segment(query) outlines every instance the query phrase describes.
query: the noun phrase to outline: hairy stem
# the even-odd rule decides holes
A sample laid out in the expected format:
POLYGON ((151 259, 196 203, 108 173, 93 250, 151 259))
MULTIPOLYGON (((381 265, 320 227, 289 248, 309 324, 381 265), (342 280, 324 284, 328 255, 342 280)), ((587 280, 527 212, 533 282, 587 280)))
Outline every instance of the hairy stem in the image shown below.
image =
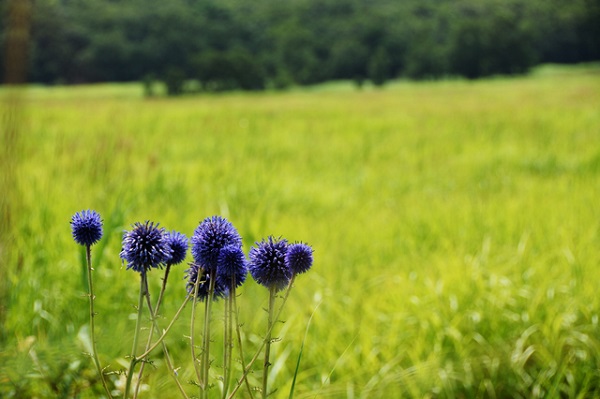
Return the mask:
MULTIPOLYGON (((237 381, 236 385, 228 397, 228 399, 232 399, 236 393, 243 383, 245 379, 249 373, 252 367, 260 355, 261 351, 265 346, 267 342, 267 337, 264 338, 260 346, 253 357, 245 368, 242 377, 237 381)), ((284 306, 288 298, 292 288, 295 278, 294 274, 289 283, 282 301, 274 318, 274 320, 278 320, 282 312, 284 306)), ((273 323, 270 328, 267 332, 270 340, 270 335, 272 330, 275 323, 273 323)))
POLYGON ((190 337, 191 354, 198 384, 200 384, 201 380, 201 372, 196 354, 195 347, 195 320, 197 297, 198 291, 200 283, 200 276, 198 275, 194 286, 192 306, 191 316, 190 337))
POLYGON ((100 376, 101 381, 108 398, 112 398, 112 396, 106 382, 102 368, 99 359, 97 351, 95 335, 95 316, 94 303, 95 297, 93 288, 93 284, 91 258, 91 246, 86 244, 86 251, 87 273, 88 278, 89 300, 90 324, 90 333, 92 349, 92 356, 97 370, 100 376))
MULTIPOLYGON (((157 317, 160 306, 166 285, 167 278, 169 273, 170 265, 167 266, 162 286, 157 303, 156 308, 153 310, 150 298, 150 294, 146 295, 147 306, 151 315, 151 320, 152 322, 146 347, 146 352, 151 345, 153 332, 159 329, 157 321, 157 317)), ((165 360, 171 376, 174 380, 180 392, 184 398, 187 398, 185 391, 178 380, 165 342, 161 339, 162 348, 165 355, 165 360)), ((141 383, 144 367, 146 363, 142 361, 134 393, 134 398, 137 397, 141 383)), ((146 287, 145 285, 146 292, 149 292, 148 285, 146 279, 146 287)))
POLYGON ((124 394, 124 398, 128 397, 130 387, 135 366, 142 357, 136 359, 136 352, 141 328, 141 324, 143 304, 143 299, 146 294, 145 289, 146 272, 142 271, 140 274, 141 278, 140 287, 140 293, 138 303, 138 311, 131 354, 131 360, 130 365, 128 370, 124 394))
POLYGON ((229 372, 228 367, 229 360, 231 347, 230 346, 231 341, 230 336, 230 331, 229 326, 231 322, 231 316, 229 312, 229 305, 230 299, 229 296, 226 300, 224 308, 223 336, 223 388, 222 397, 226 398, 227 385, 227 381, 229 372))
POLYGON ((265 351, 263 367, 262 394, 263 399, 266 399, 268 395, 268 371, 271 364, 269 360, 270 356, 271 337, 273 322, 274 307, 276 294, 275 288, 272 286, 269 290, 268 320, 267 327, 267 333, 265 337, 265 351))
MULTIPOLYGON (((170 265, 166 265, 165 275, 163 279, 163 283, 159 297, 157 301, 156 310, 156 314, 149 308, 152 320, 154 321, 157 316, 160 305, 162 298, 163 293, 166 285, 166 281, 170 269, 170 265)), ((135 389, 134 394, 134 398, 136 398, 138 394, 146 363, 142 362, 140 369, 138 373, 138 378, 135 389)), ((151 345, 155 326, 156 324, 153 322, 150 327, 150 329, 145 349, 144 351, 147 351, 151 345)), ((147 298, 149 302, 149 295, 147 298)), ((147 284, 146 289, 148 290, 147 284)))
MULTIPOLYGON (((243 352, 241 333, 241 327, 239 323, 239 318, 237 304, 236 295, 232 295, 232 299, 234 312, 234 320, 236 328, 236 332, 238 344, 239 353, 242 370, 246 371, 246 366, 244 357, 243 352)), ((247 373, 245 373, 242 378, 245 383, 248 393, 250 399, 254 399, 253 395, 252 390, 247 377, 247 373)))
POLYGON ((224 354, 223 365, 224 369, 222 398, 226 399, 230 381, 232 363, 233 341, 233 305, 236 292, 235 275, 232 275, 229 288, 229 296, 227 297, 224 309, 224 354))
POLYGON ((201 397, 204 399, 208 398, 208 388, 209 386, 208 381, 210 365, 210 326, 212 305, 215 288, 216 270, 211 270, 209 273, 209 289, 205 304, 205 313, 204 328, 202 352, 202 371, 201 392, 201 397))
POLYGON ((158 345, 162 343, 164 339, 180 315, 188 301, 192 298, 191 295, 188 295, 174 316, 170 323, 156 342, 141 355, 140 354, 139 359, 142 359, 149 355, 158 345))

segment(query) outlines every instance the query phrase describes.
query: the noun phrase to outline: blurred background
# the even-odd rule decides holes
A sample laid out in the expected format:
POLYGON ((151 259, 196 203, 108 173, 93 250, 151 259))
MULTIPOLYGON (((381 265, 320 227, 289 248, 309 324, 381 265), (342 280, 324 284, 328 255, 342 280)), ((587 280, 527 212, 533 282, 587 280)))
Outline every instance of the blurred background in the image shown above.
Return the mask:
MULTIPOLYGON (((315 266, 298 280, 284 311, 279 342, 273 345, 273 397, 287 397, 300 347, 305 342, 295 398, 600 397, 600 298, 597 294, 600 236, 600 2, 596 0, 425 0, 218 0, 0 0, 0 65, 3 82, 0 95, 0 398, 101 397, 102 389, 90 359, 84 252, 72 240, 69 223, 74 212, 94 208, 104 218, 105 236, 92 250, 97 296, 97 335, 101 361, 112 373, 108 381, 117 394, 130 347, 139 276, 124 268, 119 258, 122 235, 134 222, 149 220, 190 235, 201 220, 214 214, 226 217, 241 231, 245 251, 268 234, 310 243, 315 249, 315 266)), ((245 346, 252 349, 262 339, 267 295, 255 282, 246 281, 240 301, 245 346)), ((189 348, 189 308, 185 310, 167 342, 189 395, 197 394, 189 348)), ((169 398, 174 391, 159 351, 147 373, 145 398, 169 398)), ((166 324, 185 296, 184 266, 172 272, 159 325, 166 324)), ((220 377, 219 336, 215 335, 214 382, 220 377)), ((161 275, 152 271, 151 292, 159 288, 161 275)), ((259 371, 251 376, 253 386, 259 386, 259 371)))
MULTIPOLYGON (((27 44, 27 81, 48 84, 138 81, 162 80, 173 95, 186 90, 219 90, 238 89, 253 90, 352 78, 358 85, 367 80, 380 84, 397 77, 429 79, 451 76, 475 78, 497 74, 519 74, 540 63, 575 63, 600 59, 599 38, 600 6, 596 0, 550 1, 496 0, 477 1, 473 0, 442 1, 438 0, 304 0, 282 1, 260 0, 249 3, 237 0, 174 1, 144 0, 77 1, 69 0, 1 0, 3 22, 0 26, 0 43, 9 44, 12 40, 27 44), (189 87, 184 83, 190 80, 197 82, 189 87)), ((10 54, 2 51, 0 65, 10 65, 4 61, 10 54)), ((5 67, 5 75, 11 76, 11 67, 5 67)))

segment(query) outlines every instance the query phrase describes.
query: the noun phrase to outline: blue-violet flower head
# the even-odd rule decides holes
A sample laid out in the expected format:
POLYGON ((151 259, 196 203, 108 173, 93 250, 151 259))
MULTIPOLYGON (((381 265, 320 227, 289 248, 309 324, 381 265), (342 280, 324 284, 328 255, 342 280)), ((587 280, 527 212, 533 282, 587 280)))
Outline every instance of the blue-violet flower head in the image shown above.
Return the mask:
POLYGON ((288 246, 286 255, 285 260, 288 266, 294 274, 299 274, 307 272, 311 267, 313 263, 313 249, 309 245, 302 243, 293 243, 288 246))
POLYGON ((292 271, 285 262, 285 258, 287 250, 287 241, 284 239, 276 239, 271 236, 267 239, 255 244, 250 250, 249 255, 250 260, 249 265, 249 269, 250 273, 256 282, 270 289, 273 288, 278 291, 286 287, 292 277, 292 271))
POLYGON ((74 239, 79 245, 90 246, 98 242, 101 238, 103 234, 103 226, 101 217, 95 210, 84 210, 72 216, 71 222, 72 234, 74 239))
POLYGON ((165 238, 165 229, 159 228, 159 224, 155 225, 147 220, 144 224, 137 222, 133 225, 133 229, 124 233, 120 257, 127 262, 127 268, 141 273, 149 270, 153 268, 161 267, 164 262, 169 258, 170 251, 165 238))
MULTIPOLYGON (((196 282, 198 281, 198 289, 196 299, 197 300, 203 301, 209 297, 210 281, 210 273, 196 263, 190 264, 190 268, 185 271, 187 280, 186 287, 188 294, 193 294, 194 292, 196 282)), ((228 292, 225 286, 223 286, 216 278, 212 300, 216 300, 227 295, 228 292)))
POLYGON ((218 216, 213 216, 203 220, 196 229, 191 239, 192 247, 192 252, 195 262, 199 264, 209 271, 216 269, 219 255, 222 248, 228 245, 236 245, 241 247, 242 240, 239 234, 233 225, 225 218, 218 216))
POLYGON ((169 249, 169 253, 165 263, 169 265, 175 265, 180 263, 184 261, 186 257, 188 248, 188 239, 186 235, 182 233, 175 231, 171 231, 164 234, 167 246, 169 249))
POLYGON ((247 273, 247 263, 246 258, 241 248, 236 245, 228 245, 221 249, 218 259, 217 266, 217 281, 222 285, 226 287, 230 290, 243 284, 246 279, 247 273))

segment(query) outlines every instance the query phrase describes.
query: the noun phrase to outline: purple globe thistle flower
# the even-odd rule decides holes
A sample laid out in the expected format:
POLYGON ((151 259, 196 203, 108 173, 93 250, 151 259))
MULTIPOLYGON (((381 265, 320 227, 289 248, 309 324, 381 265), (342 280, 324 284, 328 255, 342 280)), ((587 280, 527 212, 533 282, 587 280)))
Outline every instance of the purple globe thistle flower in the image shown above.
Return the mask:
POLYGON ((250 260, 249 267, 250 273, 256 282, 270 289, 273 288, 278 291, 284 288, 289 282, 292 277, 292 271, 285 261, 287 249, 287 241, 284 239, 276 239, 269 235, 268 239, 255 244, 250 250, 249 255, 250 260))
POLYGON ((167 244, 163 228, 158 228, 159 224, 154 225, 152 222, 146 221, 144 225, 138 222, 133 225, 133 229, 124 233, 120 257, 127 262, 127 269, 133 269, 134 271, 142 273, 151 269, 160 267, 170 257, 170 250, 167 244))
POLYGON ((289 268, 292 270, 293 274, 299 274, 307 272, 311 268, 313 261, 313 249, 309 245, 302 243, 295 243, 288 246, 287 251, 285 258, 285 261, 289 268))
POLYGON ((202 221, 196 229, 191 239, 192 247, 192 254, 196 263, 200 264, 208 271, 216 270, 219 256, 221 249, 228 245, 236 245, 241 247, 242 243, 241 237, 233 225, 225 218, 218 216, 213 216, 202 221))
MULTIPOLYGON (((190 264, 190 268, 185 271, 187 280, 186 289, 189 294, 193 294, 197 279, 200 278, 196 299, 202 301, 209 297, 210 281, 210 276, 207 270, 195 263, 190 264)), ((225 286, 223 286, 216 278, 213 296, 213 301, 226 296, 228 292, 225 286)))
POLYGON ((180 263, 184 261, 186 257, 188 248, 188 241, 187 236, 182 233, 175 231, 165 233, 165 238, 167 246, 169 249, 169 254, 164 263, 171 265, 175 265, 180 263))
POLYGON ((93 210, 84 210, 72 216, 71 222, 72 234, 74 239, 79 245, 90 246, 98 242, 101 238, 103 234, 103 229, 102 220, 99 214, 93 210))
POLYGON ((221 249, 218 259, 217 265, 217 282, 226 287, 230 290, 241 285, 245 282, 247 274, 247 261, 241 247, 234 245, 228 245, 221 249))

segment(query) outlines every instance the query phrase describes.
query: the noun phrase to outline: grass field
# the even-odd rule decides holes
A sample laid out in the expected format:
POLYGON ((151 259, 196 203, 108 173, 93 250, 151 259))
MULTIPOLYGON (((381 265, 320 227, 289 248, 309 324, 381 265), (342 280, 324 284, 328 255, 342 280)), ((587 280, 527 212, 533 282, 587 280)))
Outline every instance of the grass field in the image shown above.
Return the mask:
MULTIPOLYGON (((351 398, 600 397, 600 68, 583 68, 544 67, 529 77, 477 81, 397 82, 382 89, 353 90, 350 84, 336 83, 282 93, 242 93, 143 99, 141 85, 107 85, 66 88, 33 87, 22 93, 18 113, 4 120, 19 136, 3 146, 10 149, 3 168, 4 202, 10 211, 9 239, 5 240, 0 277, 7 288, 0 346, 0 397, 72 397, 79 388, 83 397, 94 397, 101 392, 91 361, 82 353, 89 319, 82 249, 72 241, 69 222, 73 213, 91 207, 104 217, 105 237, 94 249, 97 339, 102 363, 115 370, 125 367, 131 346, 139 276, 123 267, 119 258, 122 234, 132 223, 149 219, 190 235, 201 220, 210 215, 225 215, 241 232, 246 253, 253 243, 271 234, 310 243, 315 249, 313 270, 298 278, 277 330, 271 382, 277 398, 286 397, 310 316, 295 398, 351 398)), ((252 348, 264 335, 266 290, 249 280, 238 299, 247 348, 252 348)), ((188 339, 190 310, 188 306, 167 340, 188 395, 196 395, 188 339)), ((148 372, 146 398, 178 397, 158 351, 148 372)), ((185 298, 184 268, 174 269, 163 310, 165 324, 185 298)), ((151 289, 160 287, 160 273, 152 272, 151 289)), ((222 303, 216 302, 214 319, 218 327, 222 303)), ((212 371, 218 376, 220 359, 217 353, 212 371)), ((251 378, 258 386, 259 370, 251 378)))

